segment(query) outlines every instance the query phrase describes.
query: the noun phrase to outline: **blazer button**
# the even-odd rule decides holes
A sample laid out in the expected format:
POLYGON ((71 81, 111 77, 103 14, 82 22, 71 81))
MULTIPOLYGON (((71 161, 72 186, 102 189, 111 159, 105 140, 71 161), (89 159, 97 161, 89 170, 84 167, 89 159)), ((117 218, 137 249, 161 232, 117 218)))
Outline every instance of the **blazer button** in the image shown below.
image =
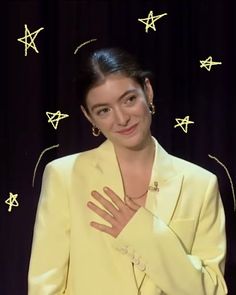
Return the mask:
POLYGON ((134 255, 132 252, 128 252, 127 255, 131 260, 133 260, 135 256, 134 255))
POLYGON ((140 264, 137 264, 137 268, 141 271, 145 271, 146 269, 146 265, 142 263, 138 263, 140 264))
POLYGON ((132 260, 132 262, 136 265, 138 265, 140 262, 141 261, 137 258, 135 256, 132 260))

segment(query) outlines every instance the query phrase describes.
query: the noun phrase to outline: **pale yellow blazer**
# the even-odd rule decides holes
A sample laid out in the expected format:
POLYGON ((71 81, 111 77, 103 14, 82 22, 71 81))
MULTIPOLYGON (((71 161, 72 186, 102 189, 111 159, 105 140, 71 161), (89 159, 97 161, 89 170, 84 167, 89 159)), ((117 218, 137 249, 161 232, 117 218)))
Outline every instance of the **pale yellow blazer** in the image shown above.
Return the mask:
POLYGON ((124 193, 121 175, 112 143, 108 140, 96 149, 61 158, 48 164, 45 170, 35 226, 28 280, 29 284, 28 295, 136 295, 137 291, 131 261, 134 265, 138 286, 146 272, 146 276, 141 290, 143 295, 156 295, 160 294, 177 295, 220 295, 227 294, 227 290, 223 276, 226 250, 224 213, 215 175, 195 165, 170 155, 155 140, 156 149, 151 178, 150 185, 158 181, 159 191, 149 191, 145 207, 141 207, 122 231, 116 239, 105 233, 99 232, 89 226, 90 221, 104 222, 100 217, 87 208, 87 200, 92 200, 91 191, 96 189, 101 192, 104 186, 108 186, 112 189, 123 199, 124 193))

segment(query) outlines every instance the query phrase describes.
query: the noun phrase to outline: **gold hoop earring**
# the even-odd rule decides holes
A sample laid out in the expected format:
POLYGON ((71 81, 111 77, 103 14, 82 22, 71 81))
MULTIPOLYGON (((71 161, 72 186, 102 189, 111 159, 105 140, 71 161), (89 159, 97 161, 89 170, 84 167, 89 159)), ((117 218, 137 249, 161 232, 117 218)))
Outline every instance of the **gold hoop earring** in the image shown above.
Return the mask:
POLYGON ((155 106, 151 101, 149 104, 150 113, 153 115, 155 114, 155 106))
POLYGON ((99 136, 101 132, 99 128, 97 128, 94 124, 92 127, 92 132, 93 136, 98 137, 99 136))

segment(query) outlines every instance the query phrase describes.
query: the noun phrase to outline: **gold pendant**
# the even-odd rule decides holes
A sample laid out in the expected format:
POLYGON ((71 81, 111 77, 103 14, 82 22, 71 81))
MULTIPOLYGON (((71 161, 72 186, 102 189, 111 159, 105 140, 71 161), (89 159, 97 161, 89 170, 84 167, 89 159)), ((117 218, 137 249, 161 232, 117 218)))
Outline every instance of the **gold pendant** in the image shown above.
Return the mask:
POLYGON ((152 191, 156 191, 159 192, 158 182, 156 181, 154 181, 154 186, 150 186, 149 185, 148 190, 152 191))

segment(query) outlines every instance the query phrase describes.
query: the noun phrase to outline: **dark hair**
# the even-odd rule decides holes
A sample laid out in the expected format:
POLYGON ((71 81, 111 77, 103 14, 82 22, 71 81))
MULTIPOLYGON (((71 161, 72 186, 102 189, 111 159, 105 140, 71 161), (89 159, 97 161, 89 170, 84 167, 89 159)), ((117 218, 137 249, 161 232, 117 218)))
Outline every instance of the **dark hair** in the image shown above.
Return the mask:
POLYGON ((79 69, 79 73, 77 77, 77 94, 79 99, 79 103, 84 106, 84 107, 88 113, 86 101, 86 96, 90 89, 104 81, 108 75, 113 74, 120 74, 133 79, 140 84, 143 89, 145 84, 145 78, 151 78, 152 74, 151 72, 142 70, 141 66, 139 65, 134 57, 125 51, 117 48, 109 48, 105 49, 101 49, 93 52, 85 62, 79 69))

